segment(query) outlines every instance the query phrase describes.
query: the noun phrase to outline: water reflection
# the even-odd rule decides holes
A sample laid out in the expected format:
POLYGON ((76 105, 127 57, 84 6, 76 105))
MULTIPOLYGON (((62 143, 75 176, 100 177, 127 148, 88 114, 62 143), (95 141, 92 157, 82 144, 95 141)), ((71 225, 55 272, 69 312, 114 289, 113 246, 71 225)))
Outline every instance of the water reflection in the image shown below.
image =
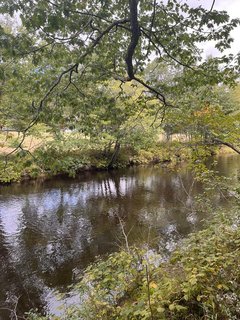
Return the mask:
MULTIPOLYGON (((150 167, 91 174, 86 172, 76 180, 64 180, 58 179, 41 183, 29 183, 1 188, 0 201, 0 286, 0 307, 13 307, 19 299, 17 309, 19 314, 36 307, 41 310, 56 300, 52 289, 65 287, 73 282, 78 274, 91 262, 98 256, 118 249, 119 245, 123 244, 119 219, 123 219, 126 230, 129 234, 129 242, 141 244, 147 241, 166 255, 175 248, 177 242, 190 232, 201 227, 201 221, 207 217, 204 212, 196 212, 194 208, 193 197, 201 191, 201 186, 193 183, 193 179, 191 173, 185 169, 180 174, 175 172, 169 173, 166 169, 150 167)), ((218 164, 218 170, 222 173, 237 173, 240 168, 239 157, 220 157, 218 164)), ((0 319, 7 319, 11 316, 8 310, 0 309, 0 319)), ((223 199, 217 194, 215 201, 217 206, 222 205, 223 199)))

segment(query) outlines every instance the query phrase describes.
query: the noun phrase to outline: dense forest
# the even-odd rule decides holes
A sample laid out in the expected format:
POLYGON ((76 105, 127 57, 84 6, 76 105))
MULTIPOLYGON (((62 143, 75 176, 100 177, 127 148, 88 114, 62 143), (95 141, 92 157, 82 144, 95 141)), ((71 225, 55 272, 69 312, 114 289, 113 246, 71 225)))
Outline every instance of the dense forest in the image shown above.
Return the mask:
POLYGON ((82 274, 75 286, 84 301, 65 310, 62 316, 39 314, 34 310, 18 317, 17 305, 9 307, 10 319, 136 319, 240 319, 239 264, 240 237, 239 220, 239 198, 240 190, 237 179, 233 186, 226 177, 217 175, 214 169, 214 162, 209 168, 209 159, 224 151, 240 154, 240 87, 239 82, 240 54, 231 53, 232 31, 240 25, 240 19, 230 17, 227 11, 215 10, 215 0, 203 5, 199 0, 195 6, 192 1, 102 0, 98 1, 62 0, 0 0, 0 188, 37 179, 43 181, 60 176, 64 179, 78 177, 85 171, 113 170, 140 165, 156 166, 167 166, 168 170, 180 170, 182 165, 189 167, 196 182, 202 184, 202 191, 197 200, 195 211, 216 211, 209 226, 185 240, 183 248, 176 251, 164 262, 159 263, 161 252, 150 252, 144 247, 134 247, 129 244, 123 217, 115 216, 124 240, 125 248, 102 259, 89 266, 82 274), (231 210, 218 212, 211 204, 213 194, 217 189, 231 204, 231 210), (203 49, 209 42, 213 43, 219 54, 204 56, 203 49))

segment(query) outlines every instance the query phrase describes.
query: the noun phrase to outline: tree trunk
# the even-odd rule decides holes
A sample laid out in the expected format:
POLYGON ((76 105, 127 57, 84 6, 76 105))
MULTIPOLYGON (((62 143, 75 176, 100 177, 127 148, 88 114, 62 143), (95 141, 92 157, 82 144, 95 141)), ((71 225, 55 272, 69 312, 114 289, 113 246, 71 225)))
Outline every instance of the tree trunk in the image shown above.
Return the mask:
POLYGON ((113 165, 116 161, 119 154, 120 148, 120 144, 118 140, 115 143, 114 150, 113 154, 109 163, 108 166, 109 169, 113 167, 113 165))

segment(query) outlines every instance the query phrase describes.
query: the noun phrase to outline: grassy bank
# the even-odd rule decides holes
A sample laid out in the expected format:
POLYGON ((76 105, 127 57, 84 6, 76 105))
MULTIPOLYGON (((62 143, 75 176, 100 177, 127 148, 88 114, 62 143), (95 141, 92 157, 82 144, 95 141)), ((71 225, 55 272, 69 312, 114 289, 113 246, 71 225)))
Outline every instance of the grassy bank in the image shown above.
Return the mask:
POLYGON ((88 170, 105 170, 111 168, 121 168, 133 165, 139 165, 160 164, 169 165, 173 167, 177 164, 184 161, 203 161, 212 154, 220 151, 225 153, 231 150, 225 147, 220 149, 219 146, 207 145, 202 144, 198 140, 194 141, 187 139, 185 135, 172 135, 168 142, 163 134, 146 135, 140 133, 136 134, 132 140, 123 140, 116 151, 116 141, 109 139, 90 139, 78 132, 62 132, 57 135, 49 132, 49 128, 39 124, 30 135, 24 139, 22 145, 20 145, 22 136, 15 133, 0 133, 0 183, 4 183, 19 182, 27 179, 46 178, 50 178, 59 175, 63 175, 73 177, 80 172, 88 170))
POLYGON ((122 320, 130 319, 135 320, 172 319, 213 320, 236 320, 240 318, 240 211, 236 208, 233 212, 218 214, 205 230, 193 234, 181 244, 181 249, 174 252, 168 262, 163 262, 160 254, 145 250, 133 248, 129 250, 125 250, 112 254, 104 261, 99 261, 88 268, 75 288, 83 298, 83 303, 68 308, 60 318, 52 316, 43 317, 32 314, 28 316, 30 320, 56 319, 76 320, 80 319, 89 320, 98 319, 111 320, 115 319, 122 320))
MULTIPOLYGON (((52 142, 47 145, 37 149, 30 153, 26 151, 22 150, 17 154, 12 155, 6 158, 6 155, 0 155, 0 183, 6 183, 17 182, 28 179, 35 179, 40 177, 45 178, 53 177, 57 175, 64 175, 73 177, 80 172, 88 170, 105 170, 109 169, 109 164, 114 154, 114 149, 110 148, 107 150, 98 145, 92 145, 90 146, 86 143, 77 148, 70 144, 52 142)), ((178 142, 167 143, 159 142, 150 147, 142 148, 134 148, 130 146, 121 146, 118 156, 112 166, 114 168, 121 168, 133 165, 164 164, 169 164, 173 165, 190 158, 191 152, 189 148, 178 142)))

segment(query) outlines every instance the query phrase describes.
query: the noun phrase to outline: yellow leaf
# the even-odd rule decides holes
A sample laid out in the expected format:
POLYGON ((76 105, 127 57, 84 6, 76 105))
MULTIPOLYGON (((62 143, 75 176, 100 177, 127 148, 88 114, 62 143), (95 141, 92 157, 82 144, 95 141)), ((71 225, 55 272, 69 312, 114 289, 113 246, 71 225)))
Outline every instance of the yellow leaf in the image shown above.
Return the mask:
POLYGON ((199 294, 197 297, 197 301, 200 302, 201 300, 201 296, 199 294))
POLYGON ((149 285, 150 288, 152 288, 156 289, 157 288, 157 284, 155 282, 151 282, 149 285))

